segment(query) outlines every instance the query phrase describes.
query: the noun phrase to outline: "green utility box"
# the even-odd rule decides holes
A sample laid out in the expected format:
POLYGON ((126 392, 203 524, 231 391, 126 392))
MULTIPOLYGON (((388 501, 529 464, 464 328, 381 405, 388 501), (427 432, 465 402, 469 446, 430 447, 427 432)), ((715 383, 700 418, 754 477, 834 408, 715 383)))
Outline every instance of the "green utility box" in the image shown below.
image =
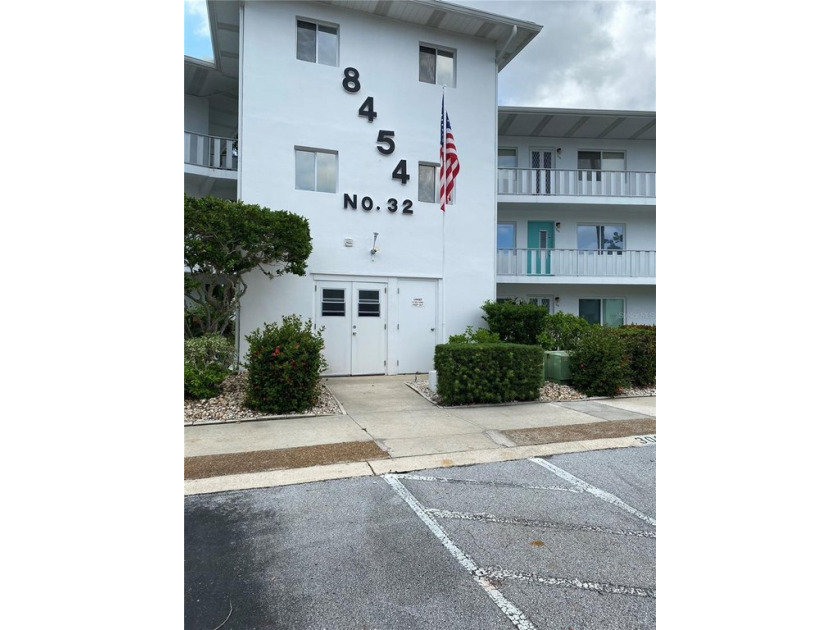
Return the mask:
POLYGON ((569 353, 566 351, 546 351, 544 358, 544 380, 550 381, 558 384, 571 380, 570 363, 569 353))

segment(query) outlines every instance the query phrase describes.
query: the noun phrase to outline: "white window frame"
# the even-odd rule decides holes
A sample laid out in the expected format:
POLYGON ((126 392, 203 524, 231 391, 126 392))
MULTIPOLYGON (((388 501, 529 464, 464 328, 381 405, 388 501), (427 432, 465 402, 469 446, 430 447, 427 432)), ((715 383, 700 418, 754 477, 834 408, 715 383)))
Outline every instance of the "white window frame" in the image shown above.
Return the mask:
POLYGON ((578 316, 581 317, 580 312, 580 300, 596 300, 600 301, 599 310, 599 324, 606 327, 605 320, 605 300, 622 300, 622 325, 626 324, 627 314, 627 299, 623 296, 605 296, 601 297, 595 296, 589 296, 585 297, 578 297, 578 316))
POLYGON ((329 193, 334 194, 338 188, 338 152, 333 150, 314 148, 308 147, 294 146, 295 158, 294 164, 295 172, 295 189, 312 192, 329 193), (315 158, 314 169, 314 188, 298 188, 298 169, 297 152, 314 154, 315 158), (318 167, 319 155, 325 155, 332 156, 335 161, 335 171, 334 186, 332 190, 323 190, 318 188, 318 167))
POLYGON ((582 180, 584 171, 587 173, 587 181, 592 181, 592 173, 594 170, 596 177, 596 181, 601 182, 601 172, 617 172, 626 173, 628 158, 626 149, 599 149, 577 148, 576 161, 575 165, 578 172, 578 180, 582 180), (601 168, 597 169, 581 169, 579 165, 579 156, 580 152, 599 153, 601 168), (622 153, 624 156, 624 169, 619 170, 607 169, 602 168, 604 160, 603 153, 622 153))
POLYGON ((424 162, 422 161, 418 163, 418 202, 423 203, 437 203, 439 195, 439 172, 440 166, 438 162, 424 162), (433 172, 432 185, 432 193, 433 199, 422 199, 420 194, 421 190, 422 179, 420 177, 420 171, 424 168, 431 168, 433 172))
POLYGON ((452 48, 424 42, 419 42, 418 49, 418 77, 420 82, 438 85, 443 85, 440 78, 438 59, 441 52, 452 55, 452 84, 447 83, 446 86, 452 88, 456 87, 457 81, 457 50, 452 48), (424 80, 420 75, 420 48, 425 48, 435 50, 435 82, 433 83, 424 80))
POLYGON ((579 251, 596 251, 601 253, 606 252, 611 254, 616 253, 620 255, 627 249, 626 245, 627 241, 627 224, 616 222, 612 223, 604 222, 586 222, 584 223, 577 223, 575 232, 576 242, 576 249, 579 251), (608 226, 615 227, 621 227, 623 231, 622 234, 622 245, 621 249, 605 249, 602 243, 598 243, 597 249, 583 249, 580 245, 578 228, 586 227, 604 228, 608 226))
POLYGON ((296 59, 308 63, 314 63, 334 67, 338 67, 340 58, 340 28, 338 24, 331 23, 300 16, 296 16, 295 33, 296 59), (301 59, 298 55, 298 26, 300 22, 304 22, 315 25, 315 60, 311 61, 306 59, 301 59), (318 41, 318 37, 321 27, 331 28, 336 30, 336 50, 335 63, 326 63, 320 59, 318 41))

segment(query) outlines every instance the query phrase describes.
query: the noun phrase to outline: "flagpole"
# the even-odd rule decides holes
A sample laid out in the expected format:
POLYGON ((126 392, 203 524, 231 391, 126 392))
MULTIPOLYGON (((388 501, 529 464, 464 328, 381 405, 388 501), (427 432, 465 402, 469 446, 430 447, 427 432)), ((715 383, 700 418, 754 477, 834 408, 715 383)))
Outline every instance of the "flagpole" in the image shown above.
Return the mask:
POLYGON ((445 83, 442 87, 442 142, 443 148, 441 170, 441 178, 444 182, 441 198, 443 212, 442 227, 442 288, 441 292, 442 312, 442 319, 441 326, 442 334, 441 343, 447 343, 446 330, 445 289, 446 291, 445 278, 445 238, 446 196, 446 155, 447 149, 446 126, 446 120, 447 112, 445 106, 445 90, 446 86, 445 83))

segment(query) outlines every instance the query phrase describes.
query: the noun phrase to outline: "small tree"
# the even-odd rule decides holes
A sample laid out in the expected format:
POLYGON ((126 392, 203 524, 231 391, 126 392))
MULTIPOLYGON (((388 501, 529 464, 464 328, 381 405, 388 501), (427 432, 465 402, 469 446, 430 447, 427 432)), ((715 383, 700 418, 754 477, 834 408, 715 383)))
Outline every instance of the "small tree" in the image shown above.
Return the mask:
POLYGON ((270 279, 288 273, 305 275, 306 261, 312 250, 312 243, 307 219, 283 210, 276 211, 253 204, 247 204, 211 197, 195 198, 185 195, 184 202, 185 325, 185 337, 201 334, 216 333, 224 335, 230 327, 242 297, 248 288, 242 276, 257 268, 270 279))

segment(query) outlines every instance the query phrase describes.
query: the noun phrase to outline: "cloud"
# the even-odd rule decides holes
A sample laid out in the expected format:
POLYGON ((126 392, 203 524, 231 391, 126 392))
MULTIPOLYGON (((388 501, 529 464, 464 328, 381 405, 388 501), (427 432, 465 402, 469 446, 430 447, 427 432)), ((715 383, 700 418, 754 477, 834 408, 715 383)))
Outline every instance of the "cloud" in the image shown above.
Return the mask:
POLYGON ((185 15, 190 16, 192 24, 192 33, 196 36, 210 39, 210 30, 206 7, 206 0, 184 0, 185 15))
POLYGON ((460 4, 486 11, 533 22, 543 26, 542 32, 499 74, 499 105, 608 109, 656 110, 656 5, 650 1, 542 1, 526 0, 512 1, 462 0, 460 4))

